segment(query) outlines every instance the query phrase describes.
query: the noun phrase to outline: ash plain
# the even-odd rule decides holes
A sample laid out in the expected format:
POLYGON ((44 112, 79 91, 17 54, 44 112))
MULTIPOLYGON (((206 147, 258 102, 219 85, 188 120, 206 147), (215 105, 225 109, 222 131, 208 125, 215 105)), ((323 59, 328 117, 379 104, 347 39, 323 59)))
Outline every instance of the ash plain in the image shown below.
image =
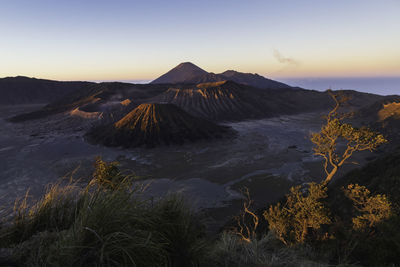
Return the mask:
MULTIPOLYGON (((113 148, 88 144, 82 136, 95 120, 76 117, 68 113, 55 115, 47 118, 20 123, 10 123, 5 119, 17 114, 36 109, 41 105, 16 105, 14 106, 0 106, 0 205, 12 207, 14 200, 23 197, 28 189, 31 199, 36 199, 45 192, 47 184, 59 181, 62 177, 78 179, 84 183, 93 170, 94 157, 99 156, 108 161, 119 161, 121 170, 133 172, 139 177, 137 183, 145 185, 144 197, 155 199, 170 193, 180 193, 196 209, 208 212, 216 224, 220 224, 239 211, 242 196, 240 190, 245 187, 249 188, 252 197, 255 201, 255 208, 263 207, 283 197, 292 185, 321 180, 324 174, 320 158, 314 156, 312 152, 312 144, 309 139, 311 132, 319 131, 323 121, 321 112, 301 114, 237 122, 224 123, 238 132, 237 137, 209 142, 187 143, 181 146, 164 146, 151 149, 141 148, 131 149, 113 148)), ((365 162, 360 154, 356 159, 361 163, 365 162)), ((354 167, 348 165, 342 173, 354 167)))

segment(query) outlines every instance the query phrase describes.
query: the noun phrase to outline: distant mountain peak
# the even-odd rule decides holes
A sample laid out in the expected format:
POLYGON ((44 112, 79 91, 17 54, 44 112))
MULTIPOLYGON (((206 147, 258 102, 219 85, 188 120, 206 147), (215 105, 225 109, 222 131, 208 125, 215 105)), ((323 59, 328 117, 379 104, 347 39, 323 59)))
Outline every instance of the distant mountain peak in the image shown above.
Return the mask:
POLYGON ((233 70, 228 70, 220 74, 216 74, 211 72, 207 72, 199 67, 190 62, 183 62, 178 65, 163 75, 151 82, 153 84, 169 83, 172 84, 180 83, 193 84, 215 82, 230 80, 234 82, 259 88, 268 88, 275 89, 286 88, 290 88, 290 86, 273 80, 271 80, 257 74, 248 73, 244 73, 233 70))
POLYGON ((150 83, 156 84, 165 83, 190 83, 190 81, 196 77, 197 77, 209 74, 204 70, 194 64, 190 62, 183 62, 178 65, 166 73, 150 83))
POLYGON ((199 67, 191 62, 183 62, 181 63, 174 68, 194 68, 199 69, 203 71, 205 71, 199 67))

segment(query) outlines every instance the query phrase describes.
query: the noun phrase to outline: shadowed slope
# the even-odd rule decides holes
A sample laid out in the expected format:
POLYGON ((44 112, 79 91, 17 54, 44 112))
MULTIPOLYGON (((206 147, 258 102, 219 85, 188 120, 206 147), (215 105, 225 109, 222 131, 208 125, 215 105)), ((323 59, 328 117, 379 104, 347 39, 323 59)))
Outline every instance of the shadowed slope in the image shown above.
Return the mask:
POLYGON ((89 142, 100 143, 109 146, 138 147, 144 145, 148 147, 152 147, 163 144, 183 144, 185 140, 194 141, 201 139, 219 138, 224 134, 230 132, 229 128, 217 125, 211 122, 190 115, 176 106, 171 104, 141 104, 116 123, 111 125, 95 127, 86 135, 89 142))
POLYGON ((56 100, 72 92, 86 88, 93 83, 87 82, 65 82, 49 80, 31 78, 20 76, 16 77, 8 77, 0 79, 0 104, 10 105, 11 104, 25 104, 48 103, 56 100))
POLYGON ((275 89, 286 88, 290 88, 290 86, 286 84, 269 79, 266 78, 257 74, 247 73, 238 72, 233 70, 228 70, 218 75, 225 77, 225 80, 230 80, 235 82, 238 83, 255 87, 260 88, 271 88, 275 89))

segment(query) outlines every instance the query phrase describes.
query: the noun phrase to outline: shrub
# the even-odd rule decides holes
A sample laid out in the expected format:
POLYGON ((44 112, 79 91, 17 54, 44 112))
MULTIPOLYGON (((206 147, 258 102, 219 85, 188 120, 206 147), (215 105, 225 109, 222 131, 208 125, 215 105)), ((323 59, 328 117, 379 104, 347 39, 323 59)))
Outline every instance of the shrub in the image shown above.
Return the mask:
POLYGON ((253 240, 257 239, 257 230, 259 223, 259 217, 256 213, 251 210, 251 207, 254 201, 251 199, 250 194, 248 188, 245 188, 241 191, 245 198, 242 203, 243 205, 243 209, 239 215, 235 217, 235 219, 237 226, 233 228, 232 232, 240 237, 242 241, 250 242, 253 240))
POLYGON ((95 171, 93 173, 91 182, 89 183, 89 187, 92 185, 97 185, 105 189, 109 189, 113 190, 119 187, 123 186, 125 189, 133 186, 133 179, 134 177, 130 175, 126 175, 122 174, 118 167, 120 163, 116 162, 109 162, 103 161, 100 157, 96 157, 94 164, 95 171))
POLYGON ((373 227, 384 220, 389 218, 391 214, 391 204, 385 195, 379 194, 372 196, 371 197, 370 192, 366 187, 356 184, 349 184, 347 188, 343 190, 348 198, 352 200, 355 209, 358 211, 359 215, 358 215, 352 219, 353 224, 353 228, 357 230, 365 230, 373 227))
POLYGON ((319 230, 322 225, 331 223, 327 210, 321 200, 327 197, 327 188, 321 184, 311 183, 306 194, 302 193, 300 186, 292 187, 289 194, 286 197, 286 202, 283 207, 280 203, 274 206, 270 206, 270 208, 264 212, 264 218, 268 221, 270 230, 276 234, 277 238, 286 244, 303 243, 305 242, 310 230, 319 230))

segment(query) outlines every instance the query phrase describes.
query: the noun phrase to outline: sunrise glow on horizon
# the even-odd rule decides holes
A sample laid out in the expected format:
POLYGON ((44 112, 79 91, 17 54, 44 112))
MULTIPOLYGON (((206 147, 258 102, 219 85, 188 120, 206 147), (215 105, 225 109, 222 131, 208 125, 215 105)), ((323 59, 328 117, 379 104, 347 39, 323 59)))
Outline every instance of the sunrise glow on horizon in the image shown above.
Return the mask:
POLYGON ((2 34, 0 45, 0 77, 23 75, 33 77, 61 80, 152 80, 174 67, 179 63, 189 61, 210 72, 220 73, 228 69, 259 74, 271 78, 302 77, 400 77, 400 2, 395 0, 374 1, 368 0, 310 1, 167 1, 107 1, 50 1, 4 0, 0 9, 0 26, 2 34))

